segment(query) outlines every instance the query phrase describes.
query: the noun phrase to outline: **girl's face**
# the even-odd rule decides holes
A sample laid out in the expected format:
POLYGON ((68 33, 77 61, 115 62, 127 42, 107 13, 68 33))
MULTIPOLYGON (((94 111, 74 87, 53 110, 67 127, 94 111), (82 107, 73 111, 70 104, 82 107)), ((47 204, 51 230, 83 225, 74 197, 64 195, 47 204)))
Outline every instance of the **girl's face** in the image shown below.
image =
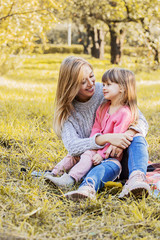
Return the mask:
POLYGON ((85 102, 89 100, 93 95, 95 91, 95 77, 92 69, 87 65, 83 68, 82 72, 83 70, 83 80, 82 80, 80 89, 76 97, 77 100, 81 102, 85 102))
POLYGON ((121 94, 119 93, 122 93, 121 89, 119 85, 119 84, 112 82, 109 80, 108 82, 104 82, 103 85, 103 90, 104 98, 108 100, 114 101, 120 99, 121 94))

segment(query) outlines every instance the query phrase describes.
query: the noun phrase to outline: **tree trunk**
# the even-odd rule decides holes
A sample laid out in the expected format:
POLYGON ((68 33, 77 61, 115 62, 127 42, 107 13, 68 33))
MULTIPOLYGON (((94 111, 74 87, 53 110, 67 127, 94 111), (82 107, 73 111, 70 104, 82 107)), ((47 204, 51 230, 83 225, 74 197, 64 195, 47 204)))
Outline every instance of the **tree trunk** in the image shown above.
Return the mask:
POLYGON ((96 58, 103 59, 104 57, 104 33, 102 28, 98 29, 95 26, 94 29, 93 28, 91 32, 90 30, 90 35, 92 39, 92 45, 93 45, 91 49, 91 55, 96 58))
POLYGON ((118 32, 117 34, 116 28, 116 24, 109 24, 108 27, 109 25, 110 38, 111 54, 111 63, 114 64, 119 64, 121 59, 122 53, 122 48, 124 37, 124 31, 121 29, 118 35, 118 32))

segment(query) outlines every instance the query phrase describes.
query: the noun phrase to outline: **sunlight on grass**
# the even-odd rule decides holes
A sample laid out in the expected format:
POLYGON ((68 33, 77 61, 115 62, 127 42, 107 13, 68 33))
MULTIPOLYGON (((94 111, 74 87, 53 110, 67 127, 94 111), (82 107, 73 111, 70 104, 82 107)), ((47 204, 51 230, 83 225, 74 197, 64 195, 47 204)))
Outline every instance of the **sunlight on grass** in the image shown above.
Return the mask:
MULTIPOLYGON (((64 157, 67 153, 61 141, 55 135, 52 128, 54 105, 54 100, 59 69, 61 62, 67 55, 65 54, 53 54, 51 55, 40 55, 24 56, 22 65, 15 70, 0 78, 0 84, 1 88, 0 97, 0 154, 1 160, 0 177, 1 181, 0 210, 1 214, 0 225, 0 238, 5 239, 116 239, 159 239, 160 223, 160 201, 151 197, 137 201, 131 198, 121 201, 117 198, 120 189, 104 190, 98 194, 97 200, 92 202, 88 200, 78 203, 71 202, 65 199, 62 191, 46 183, 43 176, 38 179, 30 177, 33 170, 41 170, 52 169, 54 165, 64 157), (26 169, 26 172, 19 171, 22 167, 26 169)), ((160 141, 160 71, 150 71, 143 66, 143 71, 141 71, 134 58, 127 58, 126 56, 120 66, 135 70, 137 81, 138 105, 140 109, 144 114, 149 124, 149 131, 147 138, 149 149, 150 160, 154 162, 160 161, 160 155, 159 151, 160 141)), ((86 55, 81 56, 85 58, 93 65, 96 78, 100 82, 103 72, 114 65, 109 64, 109 55, 105 54, 105 60, 98 60, 86 55)), ((76 189, 78 185, 72 188, 76 189)))

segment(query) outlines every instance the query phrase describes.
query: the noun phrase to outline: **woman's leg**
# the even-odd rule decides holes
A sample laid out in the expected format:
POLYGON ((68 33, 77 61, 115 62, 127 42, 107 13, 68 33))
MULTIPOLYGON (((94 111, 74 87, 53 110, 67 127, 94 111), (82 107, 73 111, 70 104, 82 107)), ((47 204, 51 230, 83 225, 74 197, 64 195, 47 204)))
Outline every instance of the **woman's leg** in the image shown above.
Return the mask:
POLYGON ((128 179, 130 175, 133 171, 139 170, 143 172, 146 174, 148 162, 148 156, 147 143, 144 137, 140 136, 135 136, 130 146, 124 152, 123 157, 121 162, 122 166, 122 171, 120 177, 120 179, 128 179))
POLYGON ((134 171, 138 170, 146 174, 148 162, 149 156, 148 157, 147 143, 144 137, 140 136, 135 136, 131 144, 128 149, 128 162, 129 176, 134 171))
POLYGON ((108 160, 102 161, 100 164, 91 169, 81 184, 78 190, 66 193, 65 196, 69 199, 76 201, 82 198, 89 198, 94 199, 95 197, 96 192, 104 187, 104 183, 105 183, 108 181, 112 181, 116 179, 120 174, 121 170, 121 165, 119 161, 118 160, 110 159, 108 160))
MULTIPOLYGON (((145 177, 147 169, 148 161, 148 157, 147 144, 145 138, 141 136, 135 136, 131 144, 128 149, 128 165, 129 175, 129 179, 123 188, 122 192, 120 193, 119 198, 124 198, 122 197, 129 196, 131 192, 132 193, 137 197, 142 197, 143 192, 145 192, 147 196, 150 192, 150 188, 149 185, 145 182, 146 178, 145 177)), ((125 165, 123 165, 123 159, 122 162, 122 168, 126 169, 127 173, 127 169, 125 165)), ((124 162, 127 163, 127 161, 124 162)))

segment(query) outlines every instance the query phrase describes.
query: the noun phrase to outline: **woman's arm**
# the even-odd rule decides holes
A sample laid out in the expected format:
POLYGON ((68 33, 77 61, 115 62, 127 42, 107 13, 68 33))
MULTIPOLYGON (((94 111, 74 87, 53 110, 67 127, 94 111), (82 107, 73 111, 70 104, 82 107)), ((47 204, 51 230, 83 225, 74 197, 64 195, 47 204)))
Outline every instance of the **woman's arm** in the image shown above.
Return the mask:
POLYGON ((98 134, 95 134, 94 136, 86 138, 81 138, 76 131, 75 127, 73 125, 70 121, 66 121, 63 127, 61 136, 65 147, 71 156, 76 156, 80 155, 87 150, 94 149, 99 149, 104 147, 103 144, 99 145, 95 142, 95 139, 98 134))
POLYGON ((131 129, 135 131, 136 134, 136 132, 141 133, 145 138, 148 132, 148 129, 149 127, 146 119, 140 110, 139 111, 139 117, 138 122, 136 126, 130 126, 129 129, 131 129))
POLYGON ((131 143, 132 139, 133 141, 133 136, 129 134, 125 133, 107 133, 109 134, 105 134, 96 136, 95 140, 96 144, 101 145, 105 145, 103 144, 109 143, 115 146, 119 147, 123 149, 127 148, 131 143))

